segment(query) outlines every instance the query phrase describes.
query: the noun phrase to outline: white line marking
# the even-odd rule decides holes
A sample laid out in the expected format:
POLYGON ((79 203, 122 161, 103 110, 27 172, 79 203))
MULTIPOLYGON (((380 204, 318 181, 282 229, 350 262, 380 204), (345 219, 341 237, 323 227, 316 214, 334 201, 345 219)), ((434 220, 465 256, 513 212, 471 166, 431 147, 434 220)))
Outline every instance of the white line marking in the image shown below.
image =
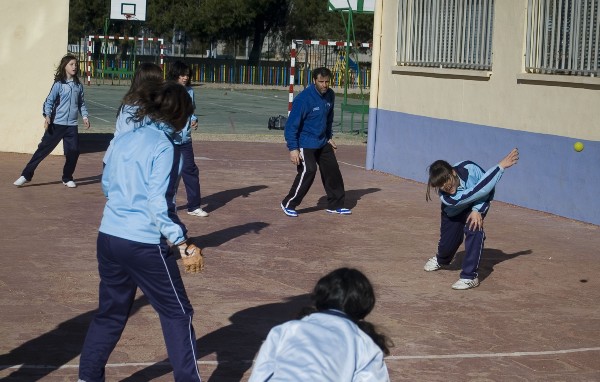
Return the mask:
POLYGON ((194 157, 194 160, 200 160, 215 161, 236 162, 289 162, 286 160, 275 160, 255 159, 241 159, 237 160, 231 159, 215 159, 204 157, 194 157))
POLYGON ((243 111, 248 113, 259 114, 264 114, 264 111, 258 111, 242 109, 229 106, 221 104, 214 103, 210 102, 205 103, 207 104, 217 106, 224 108, 230 109, 238 111, 243 111))
POLYGON ((86 100, 86 104, 87 103, 98 105, 108 109, 115 110, 119 109, 105 104, 104 104, 91 100, 86 100))
POLYGON ((363 166, 356 165, 341 161, 339 161, 339 163, 354 167, 364 169, 366 168, 363 166))
MULTIPOLYGON (((57 370, 62 369, 75 369, 79 368, 79 364, 68 364, 59 366, 45 365, 34 365, 22 364, 20 365, 0 365, 0 369, 53 369, 57 370)), ((132 362, 134 363, 115 363, 107 364, 106 367, 108 368, 131 367, 131 366, 138 367, 163 366, 171 366, 170 362, 148 362, 138 363, 132 362)), ((220 363, 217 361, 197 361, 198 364, 203 365, 217 365, 220 363)), ((251 363, 253 361, 245 361, 251 363)))
POLYGON ((594 347, 590 348, 586 348, 570 349, 550 351, 526 352, 493 353, 485 354, 460 354, 438 355, 408 356, 390 356, 384 358, 387 360, 401 360, 424 359, 447 359, 470 358, 488 358, 511 357, 533 356, 548 355, 552 355, 573 353, 595 351, 600 351, 600 347, 594 347))
MULTIPOLYGON (((194 160, 218 161, 233 162, 288 162, 288 160, 275 160, 255 159, 241 159, 237 160, 231 159, 216 159, 205 157, 194 157, 194 160)), ((363 166, 356 165, 345 162, 340 161, 339 163, 358 168, 365 169, 365 167, 363 166)))
POLYGON ((102 118, 96 116, 90 115, 89 117, 97 119, 107 123, 111 123, 111 121, 106 120, 102 118))
MULTIPOLYGON (((564 349, 565 350, 526 352, 493 353, 485 354, 458 354, 436 355, 406 356, 392 356, 384 357, 386 361, 402 360, 449 359, 474 358, 490 358, 513 357, 553 355, 596 351, 600 351, 600 347, 592 347, 590 348, 564 349)), ((0 365, 0 370, 5 369, 75 369, 80 366, 77 364, 68 364, 59 366, 45 365, 35 365, 21 364, 19 365, 0 365)), ((114 363, 108 364, 105 366, 109 368, 130 367, 171 366, 169 362, 142 362, 138 363, 114 363)), ((201 365, 217 365, 220 363, 228 363, 221 361, 196 361, 201 365)), ((236 361, 236 363, 253 363, 253 360, 245 360, 243 361, 236 361)))

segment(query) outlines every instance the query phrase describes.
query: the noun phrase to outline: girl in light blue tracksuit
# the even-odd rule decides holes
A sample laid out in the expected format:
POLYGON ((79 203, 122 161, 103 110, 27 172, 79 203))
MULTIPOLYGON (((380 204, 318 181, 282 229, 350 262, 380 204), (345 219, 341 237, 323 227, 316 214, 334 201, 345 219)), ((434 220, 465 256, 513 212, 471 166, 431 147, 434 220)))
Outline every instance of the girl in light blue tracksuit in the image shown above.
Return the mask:
POLYGON ((38 165, 51 153, 61 140, 63 141, 64 154, 66 158, 63 170, 62 181, 64 185, 70 188, 76 187, 73 176, 79 155, 78 116, 82 115, 86 129, 90 128, 87 109, 85 104, 83 86, 77 77, 78 67, 76 56, 66 54, 62 59, 56 71, 54 81, 49 94, 44 103, 43 110, 45 132, 37 149, 17 180, 13 184, 20 187, 31 180, 38 165))
POLYGON ((181 253, 193 257, 187 249, 195 246, 187 243, 187 230, 176 214, 174 199, 180 166, 180 155, 172 140, 174 132, 182 129, 194 109, 184 87, 170 83, 162 86, 155 102, 143 102, 139 104, 136 119, 143 122, 140 126, 115 138, 102 175, 102 188, 107 200, 97 240, 97 255, 100 280, 98 310, 88 330, 80 357, 79 380, 87 382, 105 381, 105 366, 124 329, 138 286, 159 315, 169 360, 173 368, 175 382, 201 381, 197 366, 196 338, 192 323, 193 313, 175 257, 169 250, 169 243, 177 245, 181 253))
POLYGON ((287 322, 271 329, 256 358, 249 382, 294 382, 317 381, 373 382, 390 382, 388 371, 384 359, 393 343, 383 334, 378 332, 375 326, 364 319, 374 307, 376 301, 372 285, 366 276, 356 269, 340 268, 321 278, 316 285, 311 296, 314 306, 303 310, 301 319, 287 322))
MULTIPOLYGON (((192 216, 207 217, 208 213, 201 208, 201 196, 199 176, 199 170, 195 162, 195 155, 193 150, 192 141, 191 129, 197 130, 198 124, 198 118, 193 113, 186 125, 174 138, 174 143, 179 146, 182 156, 182 167, 181 176, 186 190, 187 202, 187 213, 192 216)), ((175 61, 171 66, 167 75, 167 80, 173 81, 185 86, 188 93, 191 98, 194 109, 196 108, 194 90, 189 86, 191 75, 191 70, 189 66, 181 61, 175 61)))
POLYGON ((483 229, 483 221, 488 211, 497 184, 505 170, 515 164, 519 158, 516 147, 495 166, 486 172, 478 165, 470 161, 463 161, 451 166, 448 162, 441 160, 436 161, 429 166, 429 177, 426 195, 426 200, 430 200, 430 191, 432 187, 438 191, 441 202, 441 216, 440 237, 437 254, 428 260, 424 267, 424 271, 436 271, 449 264, 465 237, 465 257, 462 263, 462 270, 459 280, 452 285, 453 289, 461 290, 473 288, 479 286, 478 271, 480 258, 484 247, 485 233, 483 229))

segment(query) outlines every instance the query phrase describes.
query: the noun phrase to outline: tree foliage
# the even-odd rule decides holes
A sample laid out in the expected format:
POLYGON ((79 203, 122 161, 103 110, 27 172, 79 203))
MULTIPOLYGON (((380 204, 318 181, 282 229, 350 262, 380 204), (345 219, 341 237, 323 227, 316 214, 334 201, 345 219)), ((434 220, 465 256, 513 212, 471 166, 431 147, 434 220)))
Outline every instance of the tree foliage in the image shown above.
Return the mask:
MULTIPOLYGON (((342 13, 327 11, 327 0, 147 0, 146 21, 142 23, 110 20, 109 25, 109 34, 139 34, 142 28, 150 35, 171 39, 175 33, 184 33, 187 41, 227 41, 233 43, 248 38, 252 41, 251 62, 259 59, 262 46, 267 35, 278 36, 284 45, 293 39, 319 39, 346 40, 346 30, 342 13)), ((75 42, 89 34, 104 34, 104 22, 109 15, 111 0, 70 0, 69 42, 75 42)), ((372 40, 373 16, 367 14, 353 15, 356 41, 365 42, 372 40)))

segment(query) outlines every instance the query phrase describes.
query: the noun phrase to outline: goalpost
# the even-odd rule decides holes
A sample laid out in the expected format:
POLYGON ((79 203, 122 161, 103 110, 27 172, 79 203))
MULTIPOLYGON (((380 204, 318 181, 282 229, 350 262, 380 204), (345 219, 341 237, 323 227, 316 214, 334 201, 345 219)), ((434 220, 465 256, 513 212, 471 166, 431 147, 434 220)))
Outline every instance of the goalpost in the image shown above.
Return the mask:
MULTIPOLYGON (((330 68, 333 76, 332 83, 336 86, 357 86, 361 87, 368 82, 368 76, 362 75, 365 73, 358 73, 358 65, 348 57, 346 55, 347 42, 341 41, 317 40, 301 40, 297 39, 292 41, 290 55, 289 97, 288 108, 288 115, 291 110, 294 94, 294 87, 296 79, 299 77, 300 81, 305 84, 310 83, 310 78, 306 78, 310 75, 310 69, 322 66, 330 68), (354 83, 350 84, 346 80, 346 69, 354 70, 353 77, 349 79, 354 83), (366 78, 361 81, 362 76, 366 78)), ((356 47, 361 48, 368 51, 372 49, 372 43, 357 43, 356 47)), ((354 46, 350 42, 349 47, 354 46)))
POLYGON ((90 35, 88 38, 86 62, 87 85, 91 84, 92 73, 100 72, 104 80, 104 75, 133 75, 135 63, 128 68, 119 67, 114 65, 109 66, 105 59, 102 64, 102 68, 94 68, 92 56, 94 52, 94 46, 93 42, 99 40, 104 42, 102 45, 103 54, 108 54, 107 50, 112 50, 112 54, 117 54, 117 47, 108 45, 108 42, 125 41, 134 41, 134 51, 131 59, 135 60, 136 41, 142 43, 141 51, 142 55, 147 50, 158 59, 158 64, 164 69, 164 38, 135 37, 121 36, 108 36, 90 35), (144 47, 146 43, 150 46, 144 47))

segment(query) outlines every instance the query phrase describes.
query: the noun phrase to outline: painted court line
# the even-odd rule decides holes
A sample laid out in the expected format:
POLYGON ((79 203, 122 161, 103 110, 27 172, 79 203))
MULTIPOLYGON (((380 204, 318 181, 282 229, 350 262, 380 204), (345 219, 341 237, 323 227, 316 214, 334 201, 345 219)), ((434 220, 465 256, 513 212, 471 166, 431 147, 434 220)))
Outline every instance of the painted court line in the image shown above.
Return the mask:
POLYGON ((107 123, 112 123, 112 122, 96 116, 92 115, 91 115, 88 117, 100 120, 107 123))
POLYGON ((493 353, 483 354, 460 354, 438 355, 408 356, 390 356, 384 358, 387 360, 403 360, 436 359, 450 359, 473 358, 491 358, 514 357, 531 356, 554 355, 574 353, 596 351, 600 351, 600 347, 593 347, 591 348, 586 348, 570 349, 550 351, 526 352, 493 353))
MULTIPOLYGON (((276 160, 254 159, 216 159, 205 157, 194 157, 194 160, 216 161, 237 162, 288 162, 290 161, 286 159, 276 160)), ((341 161, 339 161, 340 164, 344 164, 350 166, 362 169, 366 168, 363 166, 353 164, 341 161)))
POLYGON ((94 104, 100 106, 104 107, 105 108, 113 110, 117 110, 117 108, 115 107, 100 103, 96 101, 90 100, 86 100, 86 103, 94 104))
POLYGON ((220 107, 237 111, 241 111, 253 114, 264 114, 264 111, 260 111, 250 110, 239 108, 221 104, 210 102, 206 102, 206 104, 220 107))
MULTIPOLYGON (((385 361, 406 360, 420 360, 443 359, 485 358, 494 358, 515 357, 532 356, 555 355, 575 353, 600 351, 600 347, 593 347, 589 348, 568 349, 551 351, 523 352, 495 353, 477 354, 458 354, 436 355, 408 356, 391 356, 385 357, 385 361)), ((73 369, 79 368, 79 364, 68 364, 57 367, 49 365, 0 365, 0 370, 5 369, 73 369)), ((169 362, 145 362, 141 363, 116 363, 108 364, 105 366, 109 368, 130 367, 168 366, 171 366, 169 362)), ((217 365, 220 363, 228 363, 221 361, 196 361, 200 365, 217 365)), ((236 363, 253 363, 252 359, 243 361, 236 361, 236 363)))

